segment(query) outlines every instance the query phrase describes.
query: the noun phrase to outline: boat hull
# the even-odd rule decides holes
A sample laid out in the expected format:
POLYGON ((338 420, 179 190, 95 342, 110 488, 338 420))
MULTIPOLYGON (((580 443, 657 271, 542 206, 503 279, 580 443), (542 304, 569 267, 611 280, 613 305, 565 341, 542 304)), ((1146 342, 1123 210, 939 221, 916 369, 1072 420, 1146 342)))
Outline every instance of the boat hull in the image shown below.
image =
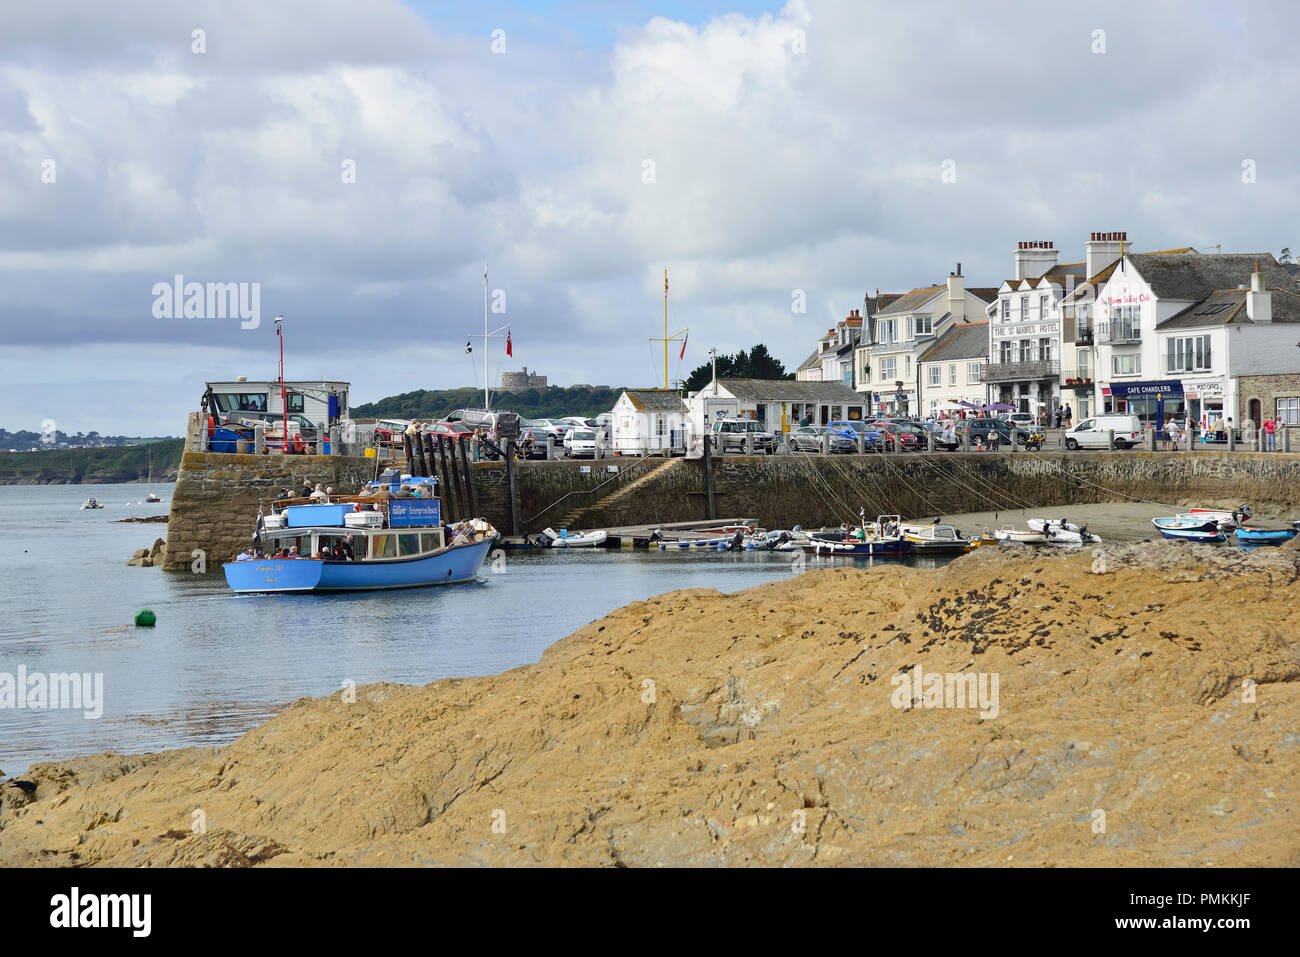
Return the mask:
POLYGON ((1235 535, 1238 541, 1243 544, 1260 545, 1271 545, 1283 544, 1297 535, 1297 529, 1293 527, 1284 529, 1247 529, 1241 528, 1237 529, 1235 535))
POLYGON ((438 553, 407 559, 351 562, 328 562, 315 559, 266 559, 224 563, 223 568, 229 585, 236 593, 303 593, 397 589, 468 582, 475 579, 494 541, 489 538, 460 545, 454 545, 438 553))
POLYGON ((878 557, 903 557, 909 553, 912 544, 904 539, 869 540, 863 541, 828 541, 815 539, 803 547, 811 548, 815 555, 871 556, 878 557))
POLYGON ((1152 520, 1153 525, 1161 532, 1162 536, 1169 539, 1195 541, 1209 543, 1219 543, 1226 542, 1226 536, 1215 520, 1200 521, 1196 519, 1168 518, 1152 520))

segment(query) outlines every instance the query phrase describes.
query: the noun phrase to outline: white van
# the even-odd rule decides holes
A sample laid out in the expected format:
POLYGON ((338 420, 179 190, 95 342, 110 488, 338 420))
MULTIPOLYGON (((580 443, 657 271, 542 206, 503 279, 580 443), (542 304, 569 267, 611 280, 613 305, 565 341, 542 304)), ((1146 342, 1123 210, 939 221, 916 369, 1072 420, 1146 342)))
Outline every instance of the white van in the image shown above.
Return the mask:
POLYGON ((1139 418, 1135 415, 1124 415, 1108 414, 1091 417, 1064 432, 1064 436, 1066 448, 1072 450, 1083 448, 1108 448, 1108 431, 1114 430, 1116 449, 1128 449, 1142 442, 1143 430, 1139 418))

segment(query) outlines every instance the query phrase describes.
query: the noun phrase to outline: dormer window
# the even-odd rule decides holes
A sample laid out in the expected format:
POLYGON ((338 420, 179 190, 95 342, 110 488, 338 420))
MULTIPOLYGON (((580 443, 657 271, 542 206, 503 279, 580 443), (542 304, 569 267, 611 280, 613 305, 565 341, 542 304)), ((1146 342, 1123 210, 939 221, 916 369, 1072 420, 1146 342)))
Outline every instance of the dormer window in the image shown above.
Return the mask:
POLYGON ((932 316, 927 315, 923 316, 919 315, 914 317, 914 335, 917 337, 932 334, 932 316))

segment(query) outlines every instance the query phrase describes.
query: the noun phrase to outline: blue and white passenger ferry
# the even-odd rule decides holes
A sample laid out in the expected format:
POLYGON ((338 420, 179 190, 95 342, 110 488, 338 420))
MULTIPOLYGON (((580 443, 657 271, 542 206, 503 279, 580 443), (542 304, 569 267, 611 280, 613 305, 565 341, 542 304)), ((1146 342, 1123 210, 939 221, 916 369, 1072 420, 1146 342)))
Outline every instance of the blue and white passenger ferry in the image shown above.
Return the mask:
POLYGON ((327 592, 407 588, 474 581, 498 534, 487 522, 479 519, 443 526, 435 485, 430 480, 404 478, 401 482, 372 482, 357 496, 331 497, 328 503, 306 499, 276 500, 268 517, 259 512, 257 536, 268 556, 232 561, 222 565, 229 585, 236 593, 327 592))

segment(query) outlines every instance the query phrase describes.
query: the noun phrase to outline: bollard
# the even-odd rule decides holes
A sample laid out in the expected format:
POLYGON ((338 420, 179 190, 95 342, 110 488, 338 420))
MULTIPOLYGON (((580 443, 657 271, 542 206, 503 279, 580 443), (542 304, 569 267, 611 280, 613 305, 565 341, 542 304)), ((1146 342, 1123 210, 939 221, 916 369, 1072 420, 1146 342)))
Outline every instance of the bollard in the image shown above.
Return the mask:
POLYGON ((1144 433, 1144 449, 1148 452, 1155 452, 1155 441, 1156 433, 1154 429, 1146 429, 1144 433))
POLYGON ((1283 427, 1279 429, 1281 436, 1280 450, 1284 452, 1291 452, 1290 429, 1283 427))
POLYGON ((856 433, 856 448, 857 454, 865 454, 865 436, 863 432, 860 431, 856 433))
POLYGON ((744 440, 744 448, 743 450, 745 455, 754 455, 754 449, 753 434, 747 431, 744 440))
POLYGON ((556 447, 555 438, 553 434, 548 434, 546 440, 546 461, 552 461, 556 459, 556 447))
POLYGON ((962 431, 959 435, 959 440, 960 450, 964 452, 969 451, 969 431, 962 431))
POLYGON ((829 454, 830 450, 830 432, 823 432, 820 438, 820 450, 822 454, 829 454))
POLYGON ((1115 451, 1115 440, 1114 436, 1115 434, 1113 429, 1107 429, 1107 447, 1109 451, 1115 451))
POLYGON ((931 453, 935 452, 935 437, 934 432, 931 430, 927 432, 927 451, 931 453))
POLYGON ((255 424, 253 429, 254 439, 254 449, 255 453, 260 455, 265 453, 266 449, 265 442, 265 424, 260 422, 255 424))
POLYGON ((795 452, 793 433, 785 433, 782 439, 786 454, 794 454, 795 452))
POLYGON ((1236 433, 1234 429, 1229 428, 1226 433, 1227 441, 1227 448, 1229 452, 1235 451, 1236 445, 1236 433))

